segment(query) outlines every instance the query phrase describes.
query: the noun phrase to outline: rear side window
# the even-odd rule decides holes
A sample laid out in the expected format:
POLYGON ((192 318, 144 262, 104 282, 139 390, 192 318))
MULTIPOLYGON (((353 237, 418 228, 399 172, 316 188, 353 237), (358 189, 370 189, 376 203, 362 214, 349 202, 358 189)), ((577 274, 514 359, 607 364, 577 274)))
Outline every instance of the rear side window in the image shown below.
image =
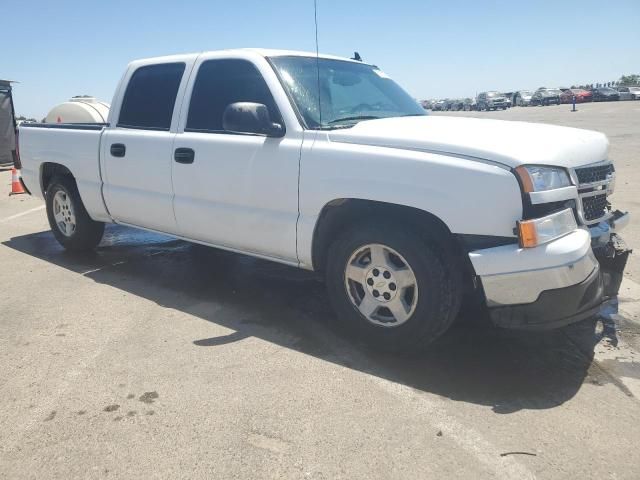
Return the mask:
POLYGON ((250 61, 236 59, 206 60, 200 67, 193 88, 185 131, 216 132, 223 132, 222 120, 224 112, 228 105, 238 102, 254 102, 266 105, 272 120, 281 123, 281 118, 270 91, 263 77, 254 65, 250 61))
POLYGON ((140 67, 134 73, 129 81, 122 104, 118 125, 120 127, 160 130, 169 130, 178 90, 185 68, 185 63, 167 63, 140 67))

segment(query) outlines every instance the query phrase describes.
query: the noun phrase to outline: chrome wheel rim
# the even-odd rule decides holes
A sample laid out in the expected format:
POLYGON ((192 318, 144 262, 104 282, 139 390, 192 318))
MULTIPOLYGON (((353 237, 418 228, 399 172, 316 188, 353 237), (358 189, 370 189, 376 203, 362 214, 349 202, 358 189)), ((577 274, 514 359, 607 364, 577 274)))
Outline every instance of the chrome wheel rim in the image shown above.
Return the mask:
POLYGON ((349 298, 352 304, 366 320, 378 326, 390 328, 400 326, 410 319, 417 305, 418 299, 418 286, 415 274, 407 261, 396 251, 386 245, 378 244, 367 244, 354 251, 347 262, 345 269, 345 286, 349 298))
POLYGON ((53 200, 53 213, 55 221, 59 231, 64 235, 68 237, 72 236, 76 229, 76 218, 71 200, 68 194, 64 190, 60 190, 55 193, 53 200))

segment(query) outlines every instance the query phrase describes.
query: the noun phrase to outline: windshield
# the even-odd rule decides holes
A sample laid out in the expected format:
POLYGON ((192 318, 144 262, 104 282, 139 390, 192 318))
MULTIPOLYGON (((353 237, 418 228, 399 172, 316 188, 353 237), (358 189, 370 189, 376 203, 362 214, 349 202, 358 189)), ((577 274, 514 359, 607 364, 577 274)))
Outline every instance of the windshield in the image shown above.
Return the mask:
POLYGON ((520 91, 520 95, 523 96, 531 96, 532 94, 532 92, 530 91, 520 91))
POLYGON ((545 89, 546 93, 554 95, 558 95, 562 93, 559 89, 545 89))
POLYGON ((420 104, 378 68, 366 64, 344 61, 311 57, 291 56, 283 56, 270 58, 281 78, 283 84, 309 128, 343 128, 351 126, 362 120, 392 117, 427 115, 420 104))
POLYGON ((640 87, 629 87, 629 91, 632 92, 640 92, 640 87))
POLYGON ((487 96, 493 98, 491 97, 503 96, 498 92, 487 92, 487 96))

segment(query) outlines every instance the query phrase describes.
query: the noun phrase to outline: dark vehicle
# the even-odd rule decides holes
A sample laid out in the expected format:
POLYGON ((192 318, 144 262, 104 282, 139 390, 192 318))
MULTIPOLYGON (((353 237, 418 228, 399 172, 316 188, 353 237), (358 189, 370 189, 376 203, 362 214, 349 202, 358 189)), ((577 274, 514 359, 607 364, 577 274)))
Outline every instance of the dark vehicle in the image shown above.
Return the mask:
POLYGON ((465 98, 463 102, 463 110, 466 111, 470 111, 477 110, 477 107, 476 100, 471 98, 465 98))
POLYGON ((464 105, 464 101, 461 99, 453 99, 448 101, 447 106, 447 110, 452 111, 459 111, 463 110, 464 105))
POLYGON ((575 95, 576 103, 580 103, 591 102, 593 98, 591 92, 583 89, 578 88, 576 89, 564 89, 560 97, 561 103, 565 104, 569 104, 573 103, 573 98, 575 95))
POLYGON ((0 167, 6 167, 14 165, 16 158, 16 129, 15 114, 13 106, 11 81, 5 80, 0 80, 0 167))
POLYGON ((541 87, 532 95, 530 102, 530 106, 546 106, 554 104, 559 106, 560 102, 560 96, 562 92, 558 89, 549 88, 541 87))
POLYGON ((620 101, 620 93, 616 90, 612 88, 608 87, 599 87, 592 89, 593 102, 600 101, 620 101))
POLYGON ((509 105, 506 97, 502 94, 496 91, 490 91, 486 92, 482 92, 478 95, 477 100, 477 110, 480 111, 485 110, 490 111, 488 110, 506 109, 509 105))

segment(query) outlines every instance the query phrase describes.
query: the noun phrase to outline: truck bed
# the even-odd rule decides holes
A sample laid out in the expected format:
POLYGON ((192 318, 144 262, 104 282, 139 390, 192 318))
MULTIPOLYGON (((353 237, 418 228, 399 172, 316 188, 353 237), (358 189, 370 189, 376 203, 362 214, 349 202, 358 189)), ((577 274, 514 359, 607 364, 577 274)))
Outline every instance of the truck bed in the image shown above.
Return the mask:
POLYGON ((80 195, 89 215, 96 220, 108 220, 109 216, 102 200, 102 179, 100 170, 99 157, 102 133, 107 124, 52 124, 32 123, 19 126, 19 135, 20 157, 22 165, 22 177, 26 186, 33 195, 43 198, 44 194, 41 183, 41 173, 47 162, 57 163, 68 168, 74 175, 80 195))

